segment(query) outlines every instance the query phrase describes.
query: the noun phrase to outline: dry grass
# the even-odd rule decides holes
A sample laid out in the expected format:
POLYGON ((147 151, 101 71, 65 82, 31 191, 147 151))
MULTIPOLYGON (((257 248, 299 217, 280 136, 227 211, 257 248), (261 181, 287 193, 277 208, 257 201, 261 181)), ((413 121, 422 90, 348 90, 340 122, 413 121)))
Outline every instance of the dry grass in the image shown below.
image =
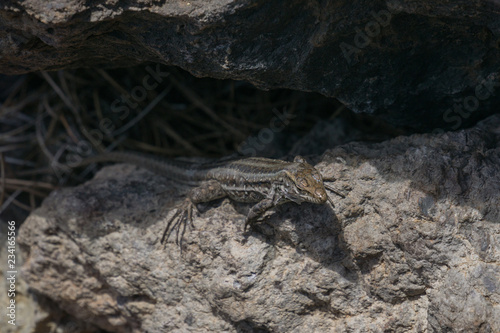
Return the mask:
MULTIPOLYGON (((196 78, 175 68, 160 67, 160 71, 170 73, 156 81, 150 73, 156 69, 155 63, 127 69, 105 70, 82 70, 32 74, 16 77, 0 77, 0 216, 21 221, 34 209, 49 192, 62 186, 74 185, 89 177, 80 170, 76 172, 71 168, 72 162, 90 155, 111 150, 132 150, 167 156, 194 156, 219 157, 235 153, 245 138, 270 125, 274 109, 280 111, 285 109, 296 116, 286 127, 283 133, 292 133, 297 137, 305 133, 320 119, 337 116, 344 110, 338 102, 313 94, 285 90, 261 91, 246 83, 234 81, 196 78)), ((292 144, 286 140, 282 145, 292 144)))

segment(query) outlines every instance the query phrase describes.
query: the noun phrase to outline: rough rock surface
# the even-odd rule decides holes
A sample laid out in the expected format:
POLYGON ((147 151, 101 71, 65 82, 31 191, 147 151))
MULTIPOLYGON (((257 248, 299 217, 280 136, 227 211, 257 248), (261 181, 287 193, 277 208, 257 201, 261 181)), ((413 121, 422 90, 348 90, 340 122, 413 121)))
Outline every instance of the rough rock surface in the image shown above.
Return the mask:
POLYGON ((22 226, 19 238, 27 257, 22 270, 24 278, 35 292, 47 296, 72 316, 112 332, 484 332, 500 332, 500 116, 493 116, 468 130, 451 133, 402 137, 376 144, 350 143, 326 152, 317 165, 324 175, 337 178, 333 186, 347 197, 331 197, 337 203, 333 210, 326 205, 283 205, 246 235, 243 231, 245 205, 236 205, 227 200, 201 206, 194 223, 196 228, 187 232, 182 253, 172 239, 163 247, 159 242, 167 218, 181 198, 182 189, 172 182, 133 166, 117 165, 103 168, 94 179, 80 186, 54 192, 22 226))
POLYGON ((496 0, 477 0, 433 1, 427 0, 347 1, 333 0, 311 1, 216 0, 190 1, 120 1, 5 0, 0 3, 0 73, 12 74, 66 68, 107 66, 120 67, 150 61, 179 66, 196 75, 246 80, 264 89, 282 87, 319 93, 337 98, 356 112, 376 113, 395 124, 422 130, 431 128, 456 129, 496 112, 500 99, 500 75, 498 63, 500 56, 500 2, 496 0))

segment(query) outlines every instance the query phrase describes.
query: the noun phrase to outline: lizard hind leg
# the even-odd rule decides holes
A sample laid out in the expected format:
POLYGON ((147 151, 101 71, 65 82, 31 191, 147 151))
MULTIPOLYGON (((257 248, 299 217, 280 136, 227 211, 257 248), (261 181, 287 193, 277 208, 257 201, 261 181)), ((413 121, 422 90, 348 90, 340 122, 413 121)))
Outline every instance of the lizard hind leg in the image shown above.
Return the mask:
POLYGON ((182 252, 182 241, 188 225, 194 228, 192 221, 193 219, 193 210, 197 211, 196 204, 215 200, 226 196, 226 193, 219 182, 214 180, 211 180, 200 183, 199 186, 191 190, 185 200, 177 209, 173 216, 168 221, 167 226, 162 236, 161 243, 164 245, 174 230, 176 231, 176 243, 180 246, 182 252))
POLYGON ((177 208, 173 216, 169 219, 161 240, 161 244, 165 244, 174 230, 176 231, 176 244, 182 248, 182 242, 186 229, 188 225, 193 226, 192 221, 193 213, 193 209, 196 209, 195 205, 190 198, 186 198, 182 204, 177 208))

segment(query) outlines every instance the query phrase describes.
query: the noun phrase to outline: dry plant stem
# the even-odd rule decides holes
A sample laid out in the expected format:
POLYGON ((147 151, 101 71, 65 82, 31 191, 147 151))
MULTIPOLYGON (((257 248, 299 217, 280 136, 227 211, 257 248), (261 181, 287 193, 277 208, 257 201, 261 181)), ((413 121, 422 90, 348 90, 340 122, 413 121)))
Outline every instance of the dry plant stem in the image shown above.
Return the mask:
POLYGON ((5 182, 6 184, 5 175, 5 167, 3 154, 0 153, 0 205, 2 205, 5 195, 5 182))
POLYGON ((43 116, 42 112, 39 112, 37 116, 36 123, 36 136, 38 143, 39 149, 40 147, 47 160, 50 161, 55 161, 54 157, 51 153, 49 149, 47 147, 45 143, 46 141, 43 135, 43 126, 42 119, 43 121, 43 116))
POLYGON ((47 195, 47 193, 41 192, 34 189, 30 187, 15 185, 10 184, 6 184, 5 187, 6 190, 20 190, 27 193, 38 196, 38 197, 43 198, 47 195))
POLYGON ((196 155, 202 155, 201 151, 197 149, 176 132, 172 127, 165 122, 160 119, 156 119, 155 121, 157 122, 159 126, 164 132, 166 134, 177 142, 179 143, 191 153, 191 154, 196 155))
MULTIPOLYGON (((47 130, 46 137, 48 138, 52 137, 53 134, 59 122, 59 116, 57 111, 57 113, 51 108, 46 99, 44 99, 43 106, 45 109, 51 116, 50 122, 47 130)), ((74 143, 74 138, 72 138, 72 139, 74 143)), ((69 134, 73 134, 72 132, 69 134)))
POLYGON ((194 105, 190 105, 184 110, 179 111, 174 109, 170 104, 166 103, 161 103, 165 105, 167 109, 171 110, 172 114, 172 119, 182 120, 185 121, 185 125, 183 128, 183 133, 186 133, 185 137, 191 137, 199 133, 210 132, 216 132, 219 136, 223 134, 221 130, 217 125, 212 122, 204 121, 200 122, 200 119, 192 112, 196 110, 196 108, 194 105))
POLYGON ((130 96, 130 95, 127 89, 124 88, 115 80, 105 71, 101 69, 97 69, 97 73, 100 75, 118 91, 120 95, 124 95, 128 97, 130 96))
POLYGON ((209 107, 204 103, 200 97, 195 94, 192 90, 182 84, 170 75, 169 77, 171 81, 184 95, 187 98, 195 105, 201 109, 210 117, 236 136, 242 138, 244 137, 243 133, 242 133, 232 126, 223 120, 209 107))
POLYGON ((19 91, 25 82, 25 76, 22 76, 19 80, 15 82, 11 88, 11 92, 5 100, 0 107, 0 118, 12 112, 16 112, 22 109, 34 100, 40 98, 36 94, 32 94, 29 98, 24 99, 18 103, 12 106, 8 106, 13 102, 15 96, 19 93, 19 91))
POLYGON ((16 197, 22 193, 22 190, 18 189, 13 193, 4 201, 0 207, 0 214, 14 201, 16 197))
POLYGON ((153 146, 149 144, 140 141, 128 140, 127 139, 127 143, 136 150, 167 156, 177 156, 182 155, 183 151, 185 150, 175 149, 171 149, 164 147, 153 146))
MULTIPOLYGON (((34 193, 30 193, 29 195, 30 201, 30 206, 32 210, 36 209, 36 202, 35 195, 34 193)), ((43 198, 46 196, 42 197, 43 198)))
POLYGON ((46 72, 41 73, 44 78, 65 104, 75 115, 78 111, 74 105, 68 97, 62 90, 55 82, 50 75, 46 72))
POLYGON ((26 211, 31 212, 32 210, 32 208, 30 206, 26 205, 15 199, 15 200, 12 201, 12 204, 26 211))
POLYGON ((0 134, 0 140, 3 141, 8 141, 12 142, 12 137, 14 137, 18 134, 25 132, 34 125, 34 122, 30 123, 28 123, 24 125, 22 125, 14 129, 4 133, 0 134))
POLYGON ((135 117, 126 124, 112 134, 116 136, 122 134, 131 128, 135 125, 143 118, 167 95, 171 88, 172 87, 168 87, 162 91, 155 99, 148 104, 146 108, 145 108, 135 117))
POLYGON ((346 110, 346 107, 344 105, 340 105, 330 117, 329 119, 332 120, 336 118, 345 110, 346 110))
POLYGON ((99 97, 99 92, 98 90, 94 90, 92 94, 94 107, 95 110, 100 123, 104 118, 102 111, 100 100, 99 97))
POLYGON ((218 138, 222 135, 221 134, 216 132, 212 132, 210 133, 206 133, 197 135, 190 138, 190 141, 195 143, 205 141, 211 139, 218 138))
MULTIPOLYGON (((69 109, 72 113, 76 121, 78 126, 82 129, 83 134, 89 142, 93 142, 93 138, 89 136, 90 131, 89 130, 82 120, 79 111, 75 105, 82 105, 80 104, 74 104, 70 98, 65 93, 55 82, 48 73, 42 71, 42 74, 45 79, 54 90, 64 103, 69 109)), ((65 79, 62 84, 67 88, 65 79)), ((78 142, 78 139, 74 142, 78 142)), ((67 130, 69 127, 69 123, 68 125, 67 130)))
POLYGON ((73 140, 74 143, 78 143, 78 141, 79 141, 74 132, 67 121, 67 120, 63 113, 62 112, 59 116, 60 123, 63 124, 63 125, 67 132, 69 137, 73 140))
POLYGON ((10 185, 25 186, 29 187, 42 188, 46 189, 53 190, 57 188, 58 187, 50 183, 36 181, 32 181, 19 179, 4 178, 3 180, 5 183, 5 185, 10 185))
MULTIPOLYGON (((27 145, 23 144, 11 144, 9 145, 0 147, 0 153, 3 153, 11 151, 18 149, 21 149, 25 147, 27 145)), ((25 141, 27 140, 22 140, 25 141)))

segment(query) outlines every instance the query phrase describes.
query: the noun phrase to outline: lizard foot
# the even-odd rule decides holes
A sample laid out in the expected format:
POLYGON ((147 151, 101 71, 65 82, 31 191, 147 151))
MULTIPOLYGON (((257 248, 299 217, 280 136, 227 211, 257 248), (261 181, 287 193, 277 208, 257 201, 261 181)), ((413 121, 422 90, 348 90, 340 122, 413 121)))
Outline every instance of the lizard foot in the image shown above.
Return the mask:
MULTIPOLYGON (((332 178, 323 178, 324 184, 325 189, 326 189, 340 197, 344 199, 347 197, 343 194, 337 191, 335 188, 325 182, 335 182, 336 179, 332 178)), ((332 201, 328 195, 327 198, 327 199, 330 204, 332 207, 333 209, 335 206, 333 200, 332 201)))
POLYGON ((253 226, 255 222, 255 220, 251 220, 247 217, 245 220, 244 229, 244 233, 247 233, 249 229, 249 228, 253 227, 253 226))
POLYGON ((188 197, 176 210, 173 216, 169 219, 161 240, 161 244, 165 244, 168 239, 174 230, 176 230, 176 244, 182 248, 182 243, 185 232, 188 225, 193 226, 192 221, 193 209, 196 209, 194 204, 188 197))

